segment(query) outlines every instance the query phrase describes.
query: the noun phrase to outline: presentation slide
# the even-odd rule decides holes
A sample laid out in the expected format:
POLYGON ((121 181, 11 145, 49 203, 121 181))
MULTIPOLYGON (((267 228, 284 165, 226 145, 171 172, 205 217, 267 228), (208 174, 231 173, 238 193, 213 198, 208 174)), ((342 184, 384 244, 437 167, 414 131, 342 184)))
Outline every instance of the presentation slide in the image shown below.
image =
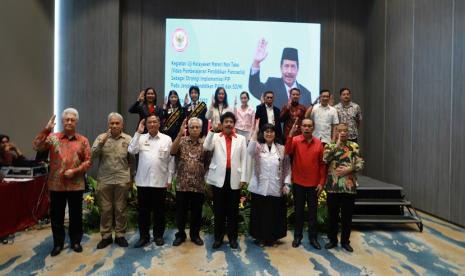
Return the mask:
POLYGON ((301 90, 301 103, 308 105, 318 97, 320 73, 320 24, 224 20, 174 19, 166 19, 165 80, 165 96, 171 90, 176 90, 182 99, 187 93, 190 86, 195 85, 200 88, 201 98, 209 106, 215 91, 216 87, 224 87, 228 96, 228 103, 232 106, 236 98, 240 106, 239 94, 244 90, 250 93, 250 106, 260 105, 260 98, 263 92, 270 90, 275 93, 275 105, 281 108, 288 100, 288 92, 290 88, 296 87, 301 90))

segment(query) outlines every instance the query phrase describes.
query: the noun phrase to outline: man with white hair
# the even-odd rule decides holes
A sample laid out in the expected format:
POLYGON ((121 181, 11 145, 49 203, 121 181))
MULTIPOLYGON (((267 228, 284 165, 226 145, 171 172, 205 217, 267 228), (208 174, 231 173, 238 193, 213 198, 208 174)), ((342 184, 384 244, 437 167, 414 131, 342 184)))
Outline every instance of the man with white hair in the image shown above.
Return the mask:
POLYGON ((70 247, 76 252, 82 252, 82 247, 80 244, 83 234, 82 221, 82 197, 85 186, 84 175, 91 165, 91 156, 89 143, 87 138, 77 133, 76 128, 79 119, 79 115, 77 110, 73 108, 66 108, 62 114, 62 119, 63 131, 54 133, 52 131, 55 125, 55 114, 51 117, 46 126, 33 140, 33 148, 38 151, 44 151, 49 150, 50 154, 50 164, 48 180, 48 188, 50 192, 50 213, 54 245, 51 254, 52 257, 58 255, 64 247, 65 233, 64 222, 66 203, 68 203, 69 217, 69 227, 70 247))
POLYGON ((202 208, 204 199, 205 185, 204 177, 206 172, 207 162, 206 153, 203 149, 204 138, 201 138, 202 132, 202 120, 194 116, 187 122, 187 118, 183 123, 179 132, 171 147, 171 154, 176 157, 176 222, 178 231, 173 242, 173 246, 178 246, 186 240, 185 227, 189 208, 191 212, 190 219, 190 229, 189 233, 191 241, 195 244, 199 246, 203 245, 204 243, 199 234, 202 216, 202 208), (182 137, 187 123, 190 135, 182 137))
POLYGON ((127 229, 127 219, 125 215, 126 206, 130 184, 130 165, 131 157, 128 151, 128 147, 131 140, 131 136, 122 132, 123 128, 123 117, 115 112, 108 114, 108 131, 99 135, 96 139, 91 149, 93 159, 98 159, 97 186, 97 201, 100 208, 100 231, 102 239, 97 245, 97 249, 105 248, 113 242, 112 236, 113 216, 115 224, 115 243, 121 247, 127 247, 128 243, 124 236, 127 229))

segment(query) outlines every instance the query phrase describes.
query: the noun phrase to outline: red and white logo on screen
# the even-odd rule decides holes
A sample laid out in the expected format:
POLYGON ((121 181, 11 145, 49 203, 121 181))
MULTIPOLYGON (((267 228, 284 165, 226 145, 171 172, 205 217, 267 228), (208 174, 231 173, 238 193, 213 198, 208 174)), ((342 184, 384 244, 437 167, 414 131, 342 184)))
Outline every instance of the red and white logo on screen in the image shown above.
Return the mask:
POLYGON ((181 52, 185 50, 187 48, 189 41, 187 33, 184 29, 180 28, 178 28, 172 33, 171 43, 173 47, 176 51, 181 52))

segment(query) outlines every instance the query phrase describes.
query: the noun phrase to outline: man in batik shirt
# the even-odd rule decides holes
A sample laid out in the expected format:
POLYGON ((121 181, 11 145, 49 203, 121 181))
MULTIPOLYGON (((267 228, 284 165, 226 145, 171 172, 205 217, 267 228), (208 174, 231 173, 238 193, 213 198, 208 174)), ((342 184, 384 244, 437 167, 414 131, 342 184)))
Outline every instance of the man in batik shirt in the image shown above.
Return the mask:
POLYGON ((329 220, 329 226, 328 237, 330 241, 326 244, 325 248, 330 249, 336 247, 338 242, 337 237, 338 230, 339 212, 341 215, 341 246, 349 252, 353 252, 353 248, 350 245, 350 237, 352 217, 354 202, 355 198, 357 181, 355 173, 359 171, 363 168, 363 161, 359 154, 359 149, 357 144, 348 140, 348 128, 347 124, 339 123, 336 128, 338 138, 336 143, 333 142, 326 145, 323 156, 324 162, 328 164, 328 173, 325 188, 328 194, 327 201, 329 220))
POLYGON ((81 240, 83 235, 82 218, 82 198, 85 187, 84 175, 91 165, 91 155, 90 146, 87 138, 77 133, 76 128, 79 119, 79 115, 77 110, 73 108, 68 108, 63 111, 61 120, 64 129, 60 132, 52 133, 55 123, 55 115, 53 115, 43 130, 37 135, 33 141, 33 148, 37 151, 50 151, 50 165, 48 179, 48 188, 50 192, 50 210, 51 224, 54 246, 50 254, 52 257, 58 255, 63 249, 65 238, 65 231, 64 222, 66 205, 68 205, 70 247, 76 252, 82 252, 81 240))
POLYGON ((188 212, 190 209, 190 229, 189 233, 191 241, 201 247, 204 243, 199 234, 201 226, 202 212, 202 208, 204 200, 205 186, 205 182, 204 177, 207 169, 206 162, 207 152, 203 151, 203 144, 204 140, 201 136, 203 122, 200 118, 194 117, 188 120, 185 119, 177 137, 174 141, 171 148, 171 154, 176 156, 176 222, 178 229, 173 242, 173 246, 178 246, 186 240, 186 236, 185 229, 188 212), (189 135, 183 136, 186 125, 188 125, 189 135))
POLYGON ((341 123, 346 123, 348 126, 348 140, 353 142, 358 143, 358 131, 360 127, 360 124, 362 120, 362 114, 361 109, 359 105, 351 101, 351 92, 349 88, 340 88, 340 102, 335 107, 337 111, 340 124, 341 123))

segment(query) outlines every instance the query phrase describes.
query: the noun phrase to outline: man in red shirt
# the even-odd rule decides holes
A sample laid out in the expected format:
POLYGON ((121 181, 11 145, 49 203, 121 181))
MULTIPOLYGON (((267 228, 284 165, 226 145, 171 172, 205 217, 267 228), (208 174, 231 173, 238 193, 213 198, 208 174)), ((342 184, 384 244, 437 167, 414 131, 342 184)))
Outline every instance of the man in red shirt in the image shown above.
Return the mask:
POLYGON ((294 137, 294 133, 298 130, 297 118, 288 135, 285 147, 286 154, 292 156, 292 175, 295 215, 295 222, 294 239, 292 243, 292 247, 298 247, 303 237, 302 231, 303 231, 304 214, 305 202, 307 202, 308 210, 309 240, 311 245, 316 249, 322 249, 317 239, 316 222, 318 196, 322 191, 326 176, 326 166, 322 159, 324 150, 320 140, 312 136, 314 126, 312 119, 306 119, 302 120, 301 130, 302 134, 294 137))
POLYGON ((63 248, 65 239, 65 233, 64 222, 66 205, 68 204, 69 220, 69 227, 70 247, 76 252, 82 252, 82 247, 80 244, 83 234, 82 221, 82 198, 85 187, 84 175, 91 165, 91 157, 90 146, 87 138, 77 133, 76 128, 79 119, 79 115, 77 110, 73 108, 66 108, 62 114, 63 132, 52 133, 55 123, 55 114, 51 118, 44 129, 37 135, 33 141, 33 148, 37 151, 50 151, 50 166, 48 178, 48 188, 50 192, 50 213, 54 247, 51 253, 52 257, 58 255, 63 248))

